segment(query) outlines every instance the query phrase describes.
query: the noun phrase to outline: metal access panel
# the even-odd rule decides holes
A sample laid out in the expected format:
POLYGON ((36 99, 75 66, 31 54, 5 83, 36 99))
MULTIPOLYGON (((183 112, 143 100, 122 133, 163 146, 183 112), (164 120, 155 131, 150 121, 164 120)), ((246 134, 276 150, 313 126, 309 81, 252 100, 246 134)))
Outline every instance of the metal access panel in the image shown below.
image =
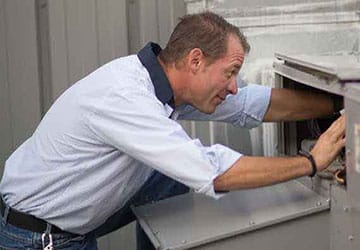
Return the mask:
POLYGON ((297 250, 308 249, 329 249, 329 204, 328 200, 294 180, 289 182, 268 187, 232 192, 217 200, 198 194, 190 193, 151 204, 133 208, 140 224, 149 237, 156 249, 240 249, 248 250, 275 249, 293 249, 297 250))
MULTIPOLYGON (((347 138, 347 142, 346 146, 348 150, 347 153, 347 161, 349 173, 348 180, 349 185, 348 190, 352 198, 360 204, 360 140, 360 83, 353 83, 348 86, 345 96, 345 105, 347 108, 347 122, 348 124, 346 130, 347 138)), ((360 67, 359 69, 359 75, 360 73, 360 67)))

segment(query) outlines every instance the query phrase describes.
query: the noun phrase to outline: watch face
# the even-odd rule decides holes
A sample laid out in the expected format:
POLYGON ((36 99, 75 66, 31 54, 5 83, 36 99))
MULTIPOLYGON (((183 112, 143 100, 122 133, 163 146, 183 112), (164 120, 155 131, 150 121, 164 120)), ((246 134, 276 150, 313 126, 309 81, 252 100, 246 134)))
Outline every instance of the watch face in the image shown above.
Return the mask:
POLYGON ((355 127, 355 159, 355 164, 356 164, 355 168, 358 173, 360 173, 360 124, 356 124, 355 127))

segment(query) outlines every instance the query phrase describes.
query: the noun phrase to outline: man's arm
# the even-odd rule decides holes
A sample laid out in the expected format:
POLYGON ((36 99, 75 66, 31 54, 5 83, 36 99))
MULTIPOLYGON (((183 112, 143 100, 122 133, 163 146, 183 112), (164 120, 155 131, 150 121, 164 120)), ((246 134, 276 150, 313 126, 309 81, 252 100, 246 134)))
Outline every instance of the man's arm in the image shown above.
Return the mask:
MULTIPOLYGON (((248 188, 254 188, 282 182, 297 178, 303 176, 310 175, 312 171, 312 167, 309 161, 304 157, 252 157, 244 156, 237 160, 231 168, 214 180, 215 191, 219 191, 232 190, 248 188)), ((341 116, 321 135, 311 152, 316 163, 318 171, 325 169, 335 159, 339 152, 345 145, 345 117, 341 116)))
POLYGON ((298 90, 286 89, 283 88, 279 89, 274 88, 271 92, 271 95, 269 107, 265 115, 264 120, 266 122, 286 121, 290 121, 308 119, 329 115, 333 114, 334 110, 333 106, 333 102, 331 98, 325 95, 298 90))

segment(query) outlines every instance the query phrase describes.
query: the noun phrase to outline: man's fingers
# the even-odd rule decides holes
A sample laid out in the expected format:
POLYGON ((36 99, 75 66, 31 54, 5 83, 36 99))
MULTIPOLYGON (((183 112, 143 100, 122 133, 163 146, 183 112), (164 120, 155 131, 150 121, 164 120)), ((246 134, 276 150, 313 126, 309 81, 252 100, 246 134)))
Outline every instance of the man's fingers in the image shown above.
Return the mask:
POLYGON ((331 128, 336 130, 340 129, 345 128, 345 116, 343 115, 341 115, 338 119, 334 121, 330 127, 331 128))
POLYGON ((338 139, 344 137, 345 133, 345 116, 343 115, 338 118, 338 119, 333 122, 326 132, 327 133, 332 136, 335 140, 340 140, 338 139))
POLYGON ((336 144, 337 148, 341 149, 341 148, 345 147, 346 141, 344 136, 343 138, 339 139, 341 140, 338 140, 336 144))
POLYGON ((343 115, 337 120, 339 121, 337 131, 336 129, 337 134, 337 138, 340 139, 344 138, 346 129, 345 122, 345 116, 343 115))

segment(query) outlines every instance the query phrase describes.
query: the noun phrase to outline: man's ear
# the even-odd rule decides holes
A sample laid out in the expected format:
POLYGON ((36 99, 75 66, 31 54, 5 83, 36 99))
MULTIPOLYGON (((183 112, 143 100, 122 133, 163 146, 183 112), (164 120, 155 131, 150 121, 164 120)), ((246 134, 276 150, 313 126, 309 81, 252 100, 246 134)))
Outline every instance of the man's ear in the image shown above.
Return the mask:
POLYGON ((204 55, 201 49, 197 48, 193 48, 188 54, 187 59, 187 63, 189 68, 194 74, 197 73, 204 62, 204 55))

